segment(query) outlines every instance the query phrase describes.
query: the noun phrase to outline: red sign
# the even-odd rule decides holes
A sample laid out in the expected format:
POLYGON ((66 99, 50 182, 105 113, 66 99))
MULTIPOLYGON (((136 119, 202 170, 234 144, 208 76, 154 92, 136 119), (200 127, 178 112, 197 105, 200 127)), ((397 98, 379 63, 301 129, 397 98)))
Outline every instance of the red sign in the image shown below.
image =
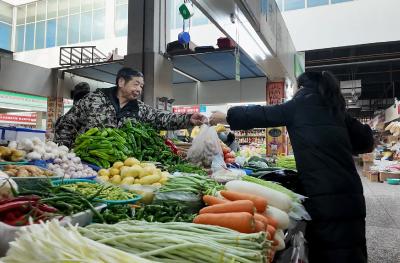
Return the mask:
POLYGON ((33 114, 29 116, 27 115, 20 115, 4 114, 0 114, 0 122, 8 122, 25 123, 29 123, 36 124, 36 119, 37 121, 36 114, 33 114))
POLYGON ((281 104, 284 100, 285 97, 284 90, 285 83, 283 82, 268 82, 267 85, 267 104, 272 105, 277 104, 281 104))
POLYGON ((173 112, 176 113, 191 113, 200 112, 200 106, 183 106, 175 107, 175 105, 173 108, 173 112))

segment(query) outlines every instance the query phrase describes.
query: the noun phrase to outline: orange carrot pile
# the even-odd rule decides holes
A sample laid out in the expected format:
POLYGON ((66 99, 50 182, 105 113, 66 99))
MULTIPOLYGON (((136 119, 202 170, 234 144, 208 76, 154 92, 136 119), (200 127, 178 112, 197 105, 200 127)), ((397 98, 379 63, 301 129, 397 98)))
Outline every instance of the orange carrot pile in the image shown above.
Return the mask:
POLYGON ((257 210, 257 212, 262 213, 266 210, 268 204, 266 199, 259 197, 255 195, 241 193, 237 192, 229 191, 222 191, 220 192, 223 197, 231 201, 242 200, 249 200, 253 202, 257 210))

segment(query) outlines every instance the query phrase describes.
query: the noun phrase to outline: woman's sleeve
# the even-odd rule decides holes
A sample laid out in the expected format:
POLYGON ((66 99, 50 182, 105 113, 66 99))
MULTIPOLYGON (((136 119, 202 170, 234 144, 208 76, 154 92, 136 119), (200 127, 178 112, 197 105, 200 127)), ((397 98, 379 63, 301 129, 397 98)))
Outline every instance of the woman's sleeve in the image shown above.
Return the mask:
POLYGON ((352 150, 353 154, 360 154, 372 152, 374 148, 374 142, 373 133, 369 125, 363 124, 354 118, 346 114, 345 121, 350 138, 352 146, 352 150))
POLYGON ((295 101, 294 99, 285 103, 271 106, 262 106, 258 105, 254 106, 240 106, 229 108, 227 116, 227 121, 230 126, 231 130, 246 130, 256 128, 264 128, 285 126, 289 126, 292 121, 295 110, 295 101))

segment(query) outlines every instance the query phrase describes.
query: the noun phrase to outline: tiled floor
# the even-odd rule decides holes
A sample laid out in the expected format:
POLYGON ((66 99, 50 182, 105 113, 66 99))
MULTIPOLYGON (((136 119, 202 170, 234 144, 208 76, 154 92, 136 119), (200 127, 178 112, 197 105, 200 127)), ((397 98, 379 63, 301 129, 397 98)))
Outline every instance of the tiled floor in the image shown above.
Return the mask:
POLYGON ((367 227, 366 231, 369 260, 370 263, 400 263, 400 185, 394 186, 383 183, 370 182, 364 177, 362 177, 367 208, 367 216, 366 221, 367 227))

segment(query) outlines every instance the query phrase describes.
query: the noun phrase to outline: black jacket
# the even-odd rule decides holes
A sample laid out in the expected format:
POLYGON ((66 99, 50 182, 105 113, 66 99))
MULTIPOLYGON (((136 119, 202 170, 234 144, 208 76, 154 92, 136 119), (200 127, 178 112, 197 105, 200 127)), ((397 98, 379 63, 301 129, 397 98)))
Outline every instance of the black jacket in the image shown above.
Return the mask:
MULTIPOLYGON (((372 132, 369 126, 360 123, 346 114, 332 114, 323 102, 321 97, 316 89, 306 87, 299 90, 293 99, 283 104, 271 106, 234 107, 229 110, 227 119, 232 130, 286 126, 291 140, 299 174, 299 192, 308 197, 304 205, 311 216, 314 222, 343 222, 357 220, 363 222, 366 215, 365 203, 362 185, 353 160, 352 153, 360 153, 372 151, 373 143, 372 132)), ((331 231, 326 231, 319 236, 315 235, 316 243, 325 238, 329 243, 335 233, 331 231)), ((356 233, 360 237, 352 244, 365 242, 365 234, 361 230, 356 233)), ((323 263, 329 260, 320 259, 323 263)), ((341 242, 340 237, 337 243, 341 242)), ((350 239, 349 235, 345 235, 350 239)))

